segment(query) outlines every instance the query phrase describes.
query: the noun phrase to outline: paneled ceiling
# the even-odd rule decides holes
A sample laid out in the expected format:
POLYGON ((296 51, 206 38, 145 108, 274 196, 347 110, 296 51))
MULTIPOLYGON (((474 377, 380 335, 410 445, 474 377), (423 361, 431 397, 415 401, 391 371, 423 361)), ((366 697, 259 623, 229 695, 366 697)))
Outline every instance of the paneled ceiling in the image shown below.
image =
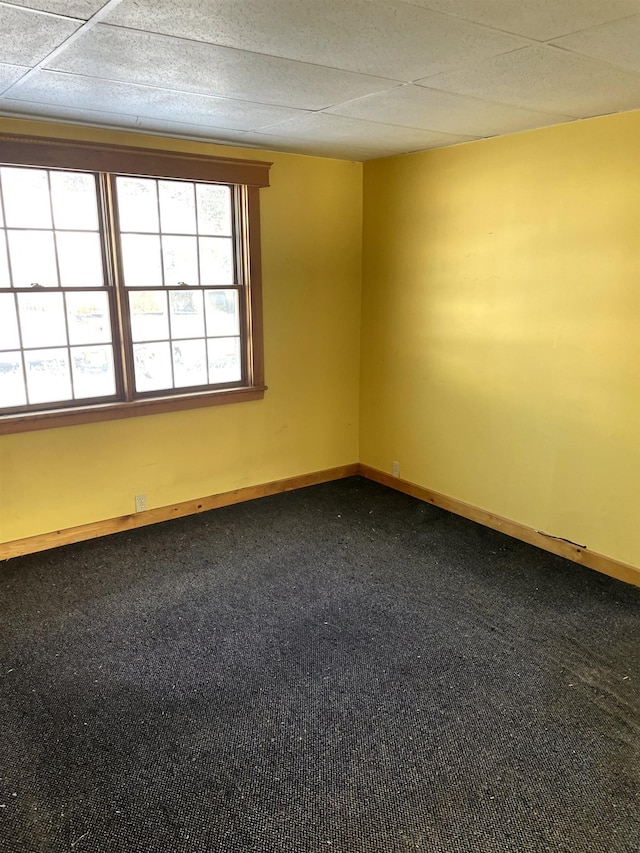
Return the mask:
POLYGON ((0 3, 0 115, 38 118, 356 160, 363 160, 443 146, 640 108, 640 0, 107 0, 14 0, 0 3))

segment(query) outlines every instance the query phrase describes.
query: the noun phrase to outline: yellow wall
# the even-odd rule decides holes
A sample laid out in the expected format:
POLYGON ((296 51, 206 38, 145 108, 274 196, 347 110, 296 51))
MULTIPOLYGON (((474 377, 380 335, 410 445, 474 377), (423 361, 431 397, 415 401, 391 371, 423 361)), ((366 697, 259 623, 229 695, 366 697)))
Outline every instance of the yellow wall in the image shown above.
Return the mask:
POLYGON ((358 411, 362 164, 101 131, 20 121, 0 120, 0 130, 166 148, 273 161, 270 188, 261 191, 266 382, 269 388, 262 401, 0 437, 0 542, 131 513, 135 494, 146 492, 150 508, 354 462, 358 460, 358 411))
POLYGON ((393 460, 399 460, 403 478, 618 559, 640 566, 640 156, 640 112, 636 112, 365 164, 360 461, 390 473, 393 460))

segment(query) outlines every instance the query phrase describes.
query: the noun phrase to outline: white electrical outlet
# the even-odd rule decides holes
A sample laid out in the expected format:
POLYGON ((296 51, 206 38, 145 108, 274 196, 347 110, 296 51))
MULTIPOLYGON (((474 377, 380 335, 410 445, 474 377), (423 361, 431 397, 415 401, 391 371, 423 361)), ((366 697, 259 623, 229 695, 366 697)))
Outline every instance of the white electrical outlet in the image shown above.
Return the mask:
POLYGON ((400 463, 397 461, 393 461, 392 466, 392 473, 394 477, 399 477, 400 475, 400 463))
POLYGON ((135 495, 135 512, 142 512, 147 510, 147 498, 146 494, 135 495))

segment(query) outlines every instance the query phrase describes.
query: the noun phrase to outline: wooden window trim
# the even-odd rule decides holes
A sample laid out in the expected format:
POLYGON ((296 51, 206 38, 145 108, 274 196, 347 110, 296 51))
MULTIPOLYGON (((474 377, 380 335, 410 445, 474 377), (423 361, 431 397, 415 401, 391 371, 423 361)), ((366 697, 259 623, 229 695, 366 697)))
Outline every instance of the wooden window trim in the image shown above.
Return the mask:
MULTIPOLYGON (((114 174, 179 179, 237 185, 246 203, 240 206, 247 218, 245 224, 249 239, 243 247, 245 254, 243 261, 250 280, 248 307, 244 320, 247 341, 250 348, 249 371, 245 385, 203 391, 123 401, 113 401, 63 408, 0 415, 0 435, 54 428, 264 399, 264 377, 259 189, 269 186, 270 162, 211 157, 203 155, 134 147, 84 142, 0 133, 0 162, 7 164, 114 174)), ((116 289, 117 299, 121 290, 116 289)))
POLYGON ((0 417, 0 435, 33 431, 151 415, 226 404, 259 400, 263 399, 266 387, 257 385, 212 391, 198 394, 184 394, 179 396, 150 398, 128 402, 115 402, 63 409, 51 410, 0 417))
POLYGON ((0 162, 15 165, 26 165, 94 172, 100 172, 161 178, 169 178, 243 185, 260 188, 269 186, 269 172, 272 162, 234 159, 129 146, 80 142, 41 137, 0 134, 0 162))

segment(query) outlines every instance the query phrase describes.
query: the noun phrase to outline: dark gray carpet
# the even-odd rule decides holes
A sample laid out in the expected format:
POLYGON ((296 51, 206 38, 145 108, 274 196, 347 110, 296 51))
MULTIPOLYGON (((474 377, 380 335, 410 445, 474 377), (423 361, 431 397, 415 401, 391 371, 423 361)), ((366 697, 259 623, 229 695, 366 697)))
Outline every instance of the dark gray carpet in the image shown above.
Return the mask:
POLYGON ((635 853, 640 849, 639 591, 372 483, 353 478, 11 561, 0 568, 2 619, 0 638, 0 849, 5 853, 144 853, 226 851, 377 853, 381 851, 635 853))

